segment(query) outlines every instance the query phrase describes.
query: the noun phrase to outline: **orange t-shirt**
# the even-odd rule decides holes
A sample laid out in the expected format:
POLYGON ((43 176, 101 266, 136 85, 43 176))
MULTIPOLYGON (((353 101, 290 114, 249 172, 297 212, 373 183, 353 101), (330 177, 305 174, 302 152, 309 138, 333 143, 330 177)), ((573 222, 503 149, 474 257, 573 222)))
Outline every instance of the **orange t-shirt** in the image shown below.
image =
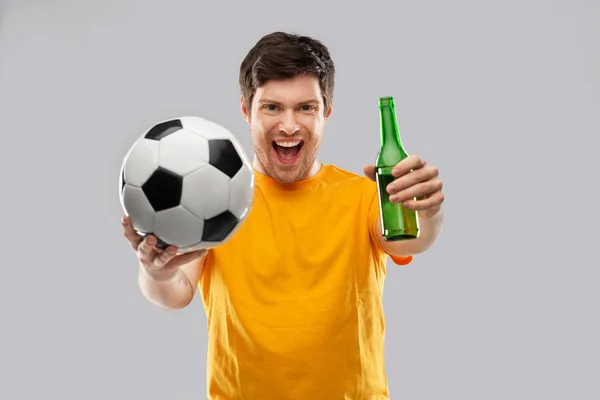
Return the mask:
MULTIPOLYGON (((376 184, 367 178, 330 165, 324 165, 314 177, 285 186, 255 171, 256 180, 255 195, 249 215, 238 231, 226 243, 209 251, 205 259, 205 269, 198 284, 207 316, 209 338, 207 368, 208 398, 213 399, 281 400, 286 399, 316 400, 321 399, 389 399, 384 362, 384 341, 385 321, 382 304, 382 296, 387 257, 376 238, 376 224, 379 213, 376 184)), ((398 266, 411 263, 412 257, 392 258, 398 266)))

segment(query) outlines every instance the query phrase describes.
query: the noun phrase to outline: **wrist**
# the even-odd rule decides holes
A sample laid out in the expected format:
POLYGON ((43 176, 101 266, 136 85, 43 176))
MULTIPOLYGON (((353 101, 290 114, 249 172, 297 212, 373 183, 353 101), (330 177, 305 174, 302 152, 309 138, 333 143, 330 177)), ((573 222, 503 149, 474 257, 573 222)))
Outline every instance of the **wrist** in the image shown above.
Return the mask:
POLYGON ((423 225, 429 228, 432 227, 437 228, 443 224, 444 216, 444 211, 442 205, 434 209, 423 210, 418 212, 419 218, 423 225))
POLYGON ((438 208, 433 210, 422 210, 417 213, 420 219, 427 220, 433 219, 441 214, 441 207, 438 208))

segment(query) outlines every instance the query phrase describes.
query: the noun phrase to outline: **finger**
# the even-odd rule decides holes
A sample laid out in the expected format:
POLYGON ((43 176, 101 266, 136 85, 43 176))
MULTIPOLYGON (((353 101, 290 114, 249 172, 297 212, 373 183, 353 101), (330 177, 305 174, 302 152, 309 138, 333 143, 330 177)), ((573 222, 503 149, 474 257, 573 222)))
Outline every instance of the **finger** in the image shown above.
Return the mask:
POLYGON ((399 203, 416 198, 421 197, 429 197, 433 194, 441 190, 443 186, 442 181, 438 179, 434 179, 419 183, 397 192, 389 197, 390 201, 395 203, 399 203))
POLYGON ((152 265, 157 268, 161 268, 168 264, 172 259, 176 256, 177 250, 174 246, 169 246, 163 251, 159 254, 154 257, 152 261, 152 265))
POLYGON ((139 235, 134 230, 129 217, 125 216, 121 218, 124 235, 134 249, 136 251, 143 238, 139 235))
POLYGON ((371 165, 366 165, 365 167, 364 165, 363 171, 365 175, 366 176, 370 179, 374 181, 375 181, 375 167, 371 165))
POLYGON ((423 182, 437 178, 439 173, 437 168, 433 166, 429 166, 414 170, 411 172, 397 178, 385 188, 389 194, 394 194, 405 189, 417 184, 423 182))
POLYGON ((139 246, 143 239, 143 238, 136 234, 137 233, 130 234, 132 233, 126 233, 125 236, 128 242, 135 251, 137 251, 139 246))
POLYGON ((439 191, 433 194, 427 198, 423 200, 407 200, 402 203, 403 207, 413 210, 418 211, 431 209, 438 206, 442 204, 444 200, 444 196, 443 192, 439 191))
POLYGON ((145 263, 151 263, 154 258, 156 254, 154 247, 156 243, 156 238, 152 235, 146 236, 138 247, 138 251, 140 260, 145 263))
POLYGON ((421 168, 427 163, 423 160, 417 155, 411 155, 399 162, 392 170, 392 175, 395 177, 399 177, 408 173, 416 169, 421 168))

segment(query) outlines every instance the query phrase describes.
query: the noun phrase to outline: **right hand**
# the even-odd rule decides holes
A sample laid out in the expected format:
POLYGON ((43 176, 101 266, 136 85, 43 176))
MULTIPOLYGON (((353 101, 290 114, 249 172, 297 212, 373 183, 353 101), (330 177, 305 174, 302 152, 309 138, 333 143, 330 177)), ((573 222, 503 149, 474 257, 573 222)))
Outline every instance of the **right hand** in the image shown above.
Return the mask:
POLYGON ((200 258, 206 254, 206 250, 204 249, 181 254, 177 254, 177 247, 170 246, 163 250, 156 248, 157 238, 152 235, 147 235, 145 238, 139 235, 134 229, 129 217, 124 215, 122 218, 122 224, 124 235, 136 253, 139 261, 149 275, 155 279, 160 280, 168 280, 177 274, 179 268, 183 265, 200 258))

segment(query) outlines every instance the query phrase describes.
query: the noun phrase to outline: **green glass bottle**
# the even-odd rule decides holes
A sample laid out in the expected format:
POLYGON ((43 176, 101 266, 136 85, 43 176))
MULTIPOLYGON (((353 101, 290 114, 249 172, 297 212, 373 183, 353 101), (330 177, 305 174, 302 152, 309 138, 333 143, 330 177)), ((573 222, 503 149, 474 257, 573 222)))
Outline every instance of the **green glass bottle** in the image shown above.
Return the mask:
POLYGON ((417 212, 405 208, 400 204, 391 202, 386 187, 396 178, 392 176, 392 168, 408 156, 400 137, 396 116, 393 97, 379 97, 381 147, 375 163, 375 174, 378 190, 380 212, 383 238, 387 241, 409 240, 419 238, 419 226, 417 212))

